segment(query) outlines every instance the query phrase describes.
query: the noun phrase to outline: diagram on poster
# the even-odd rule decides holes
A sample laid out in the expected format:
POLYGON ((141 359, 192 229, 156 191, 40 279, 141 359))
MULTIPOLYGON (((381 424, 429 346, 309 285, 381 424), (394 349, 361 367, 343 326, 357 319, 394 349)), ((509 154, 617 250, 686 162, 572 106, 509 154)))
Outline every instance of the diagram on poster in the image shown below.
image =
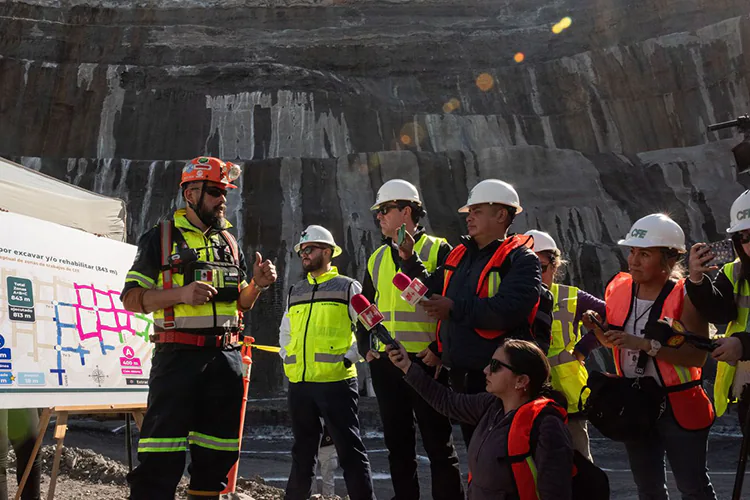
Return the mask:
POLYGON ((126 274, 135 257, 136 247, 96 236, 77 230, 15 214, 0 213, 0 319, 0 408, 47 407, 56 405, 145 403, 151 355, 148 337, 152 330, 151 316, 132 313, 124 309, 119 297, 126 274))

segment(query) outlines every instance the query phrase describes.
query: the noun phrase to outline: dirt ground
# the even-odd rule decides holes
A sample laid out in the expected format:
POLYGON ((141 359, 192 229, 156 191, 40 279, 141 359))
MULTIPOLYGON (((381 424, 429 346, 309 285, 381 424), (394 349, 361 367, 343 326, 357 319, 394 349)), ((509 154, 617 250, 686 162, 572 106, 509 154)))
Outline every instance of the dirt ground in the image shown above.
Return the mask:
MULTIPOLYGON (((62 500, 84 499, 91 500, 128 498, 125 477, 128 470, 125 446, 125 436, 117 422, 78 427, 73 423, 67 437, 62 462, 62 474, 58 480, 55 498, 62 500)), ((283 498, 283 490, 291 463, 290 451, 292 443, 287 428, 255 428, 243 441, 237 499, 275 500, 283 498)), ((730 499, 741 439, 733 416, 724 418, 715 425, 709 443, 709 466, 711 477, 719 499, 730 499)), ((637 496, 623 445, 603 438, 592 431, 592 450, 596 463, 607 471, 610 479, 613 500, 636 500, 637 496)), ((389 499, 393 496, 388 469, 387 454, 381 436, 376 432, 370 431, 365 433, 365 441, 371 461, 376 495, 378 499, 389 499)), ((423 498, 430 498, 429 464, 422 450, 419 459, 419 472, 423 498)), ((43 452, 45 475, 42 492, 47 492, 53 452, 52 441, 49 435, 43 452)), ((336 490, 339 495, 346 495, 346 488, 339 468, 337 472, 336 490)), ((464 473, 466 464, 464 443, 456 442, 464 473)), ((668 474, 671 498, 680 498, 671 474, 668 474)), ((177 497, 183 499, 188 478, 183 478, 177 497)), ((750 500, 750 483, 742 497, 750 500)), ((11 495, 16 492, 11 486, 11 495)))

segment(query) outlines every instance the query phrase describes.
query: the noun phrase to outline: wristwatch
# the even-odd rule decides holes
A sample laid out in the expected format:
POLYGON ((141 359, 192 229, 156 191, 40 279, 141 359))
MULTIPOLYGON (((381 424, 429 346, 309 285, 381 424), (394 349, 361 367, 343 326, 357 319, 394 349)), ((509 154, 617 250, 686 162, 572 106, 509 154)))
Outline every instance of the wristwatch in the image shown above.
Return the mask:
POLYGON ((259 291, 261 292, 267 290, 270 286, 270 285, 263 287, 261 287, 252 277, 251 282, 251 284, 259 291))
POLYGON ((649 351, 647 351, 647 354, 652 357, 656 357, 658 353, 662 346, 660 342, 656 340, 650 339, 650 343, 651 347, 649 351))

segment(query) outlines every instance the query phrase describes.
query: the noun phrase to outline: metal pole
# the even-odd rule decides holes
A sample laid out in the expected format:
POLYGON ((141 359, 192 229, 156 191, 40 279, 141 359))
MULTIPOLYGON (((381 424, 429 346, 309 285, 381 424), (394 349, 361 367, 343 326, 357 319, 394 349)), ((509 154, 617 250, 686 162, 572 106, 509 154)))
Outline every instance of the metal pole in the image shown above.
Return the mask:
POLYGON ((741 495, 746 468, 747 464, 748 448, 750 444, 750 409, 748 409, 745 418, 743 429, 742 428, 743 435, 737 471, 733 491, 732 500, 741 500, 741 495))
POLYGON ((125 424, 126 432, 126 446, 128 466, 129 471, 132 472, 133 468, 132 449, 132 442, 131 419, 131 414, 126 412, 126 426, 125 424))

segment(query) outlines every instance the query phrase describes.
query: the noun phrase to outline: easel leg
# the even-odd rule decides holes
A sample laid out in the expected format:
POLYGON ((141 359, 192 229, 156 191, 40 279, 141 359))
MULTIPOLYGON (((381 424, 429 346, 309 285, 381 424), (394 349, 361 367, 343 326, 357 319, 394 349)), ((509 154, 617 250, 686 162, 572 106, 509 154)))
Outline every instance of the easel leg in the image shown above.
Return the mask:
POLYGON ((35 460, 41 447, 46 430, 51 418, 52 410, 50 407, 43 410, 40 420, 38 434, 35 444, 18 488, 15 498, 15 500, 20 500, 20 498, 29 476, 35 460))
POLYGON ((55 429, 54 437, 57 441, 56 450, 55 452, 47 500, 53 500, 56 484, 56 480, 59 473, 60 463, 64 440, 67 428, 68 412, 59 412, 57 415, 57 421, 55 429))

